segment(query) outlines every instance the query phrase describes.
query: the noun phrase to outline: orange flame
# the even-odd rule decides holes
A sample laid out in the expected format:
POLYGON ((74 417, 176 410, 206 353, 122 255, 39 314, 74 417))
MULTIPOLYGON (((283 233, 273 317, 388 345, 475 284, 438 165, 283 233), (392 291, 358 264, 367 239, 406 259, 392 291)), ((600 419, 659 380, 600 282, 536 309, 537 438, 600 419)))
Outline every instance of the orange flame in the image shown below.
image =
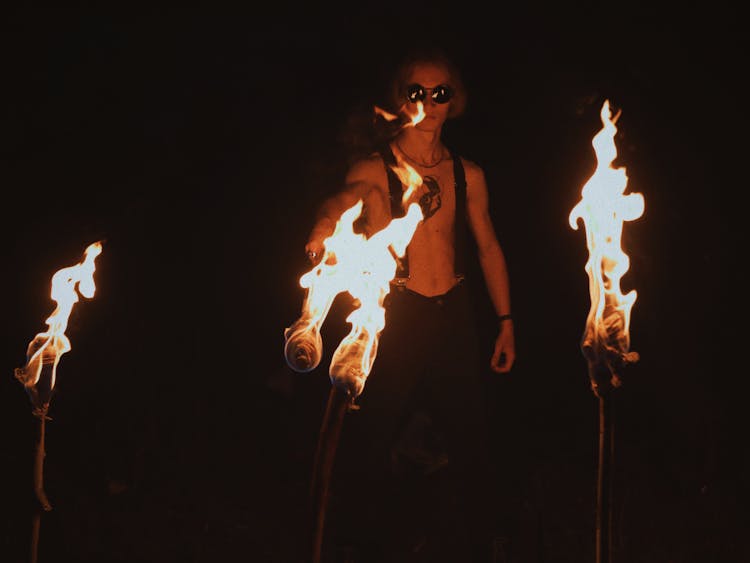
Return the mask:
POLYGON ((627 184, 626 169, 611 166, 618 155, 614 140, 617 130, 615 124, 621 112, 612 118, 608 99, 603 105, 600 114, 603 127, 594 137, 592 141, 598 164, 594 173, 582 188, 582 200, 570 211, 569 224, 576 231, 578 226, 578 220, 582 219, 585 225, 589 258, 585 266, 589 279, 591 306, 588 316, 582 346, 587 357, 599 356, 603 351, 616 385, 620 383, 612 363, 626 363, 636 361, 639 355, 629 352, 630 342, 629 328, 631 310, 637 296, 635 289, 623 295, 620 288, 621 279, 629 268, 629 257, 621 248, 622 222, 638 219, 644 211, 644 199, 641 193, 623 194, 627 184))
MULTIPOLYGON (((360 396, 375 359, 379 336, 385 326, 384 299, 390 291, 390 281, 394 278, 397 267, 396 256, 403 256, 418 224, 424 218, 418 203, 409 204, 405 216, 393 220, 383 229, 368 238, 353 231, 353 225, 364 207, 360 201, 343 213, 337 223, 333 234, 324 241, 325 250, 322 260, 300 278, 300 286, 308 290, 300 319, 285 331, 285 354, 290 367, 298 371, 312 371, 320 361, 322 344, 320 329, 336 296, 347 290, 357 306, 345 320, 353 325, 350 333, 343 338, 333 355, 329 371, 332 383, 348 390, 352 397, 360 396)), ((404 200, 415 190, 414 183, 421 183, 421 178, 414 170, 402 171, 396 170, 411 182, 404 194, 404 200)))
MULTIPOLYGON (((425 118, 426 114, 424 111, 424 107, 423 102, 417 100, 417 112, 411 115, 406 109, 406 103, 401 107, 401 111, 408 116, 409 120, 401 126, 401 129, 415 126, 425 118)), ((377 106, 374 106, 374 110, 375 114, 379 115, 389 122, 397 119, 398 115, 393 114, 377 106)))
POLYGON ((383 109, 377 106, 374 106, 374 112, 382 117, 387 121, 393 121, 398 118, 398 116, 383 109))
POLYGON ((51 297, 58 305, 46 321, 49 330, 37 334, 29 344, 27 350, 27 362, 24 368, 16 368, 16 376, 29 391, 38 383, 44 366, 51 366, 49 385, 49 392, 54 388, 56 377, 56 368, 62 355, 71 349, 71 344, 65 333, 70 315, 75 304, 79 299, 79 293, 86 298, 93 297, 96 289, 93 277, 95 269, 94 261, 103 249, 100 241, 86 247, 83 260, 79 264, 59 270, 53 275, 51 283, 51 297))

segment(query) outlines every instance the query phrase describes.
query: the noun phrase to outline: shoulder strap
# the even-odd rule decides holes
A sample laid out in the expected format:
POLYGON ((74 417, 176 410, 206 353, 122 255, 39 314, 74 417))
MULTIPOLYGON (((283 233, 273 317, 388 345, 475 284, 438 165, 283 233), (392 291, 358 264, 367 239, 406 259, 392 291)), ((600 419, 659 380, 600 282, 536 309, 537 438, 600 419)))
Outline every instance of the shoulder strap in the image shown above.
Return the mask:
POLYGON ((457 153, 451 150, 451 154, 453 161, 454 172, 455 200, 455 247, 454 268, 457 275, 464 275, 466 270, 465 255, 467 250, 468 238, 468 224, 466 216, 466 200, 467 186, 464 167, 460 157, 457 153))
POLYGON ((456 220, 459 221, 465 216, 466 206, 466 184, 465 171, 460 156, 453 151, 451 151, 452 161, 453 159, 455 186, 456 208, 456 220))
MULTIPOLYGON (((388 179, 391 214, 392 218, 398 218, 405 216, 405 210, 402 202, 404 187, 394 169, 397 165, 396 159, 388 143, 384 143, 378 151, 383 159, 388 179)), ((408 254, 400 258, 393 254, 397 262, 397 270, 394 279, 403 281, 396 283, 405 283, 409 276, 408 254)))
POLYGON ((388 143, 385 143, 378 151, 383 159, 385 166, 388 179, 392 219, 405 216, 405 211, 403 207, 402 200, 404 187, 397 175, 393 169, 397 164, 396 159, 388 143))

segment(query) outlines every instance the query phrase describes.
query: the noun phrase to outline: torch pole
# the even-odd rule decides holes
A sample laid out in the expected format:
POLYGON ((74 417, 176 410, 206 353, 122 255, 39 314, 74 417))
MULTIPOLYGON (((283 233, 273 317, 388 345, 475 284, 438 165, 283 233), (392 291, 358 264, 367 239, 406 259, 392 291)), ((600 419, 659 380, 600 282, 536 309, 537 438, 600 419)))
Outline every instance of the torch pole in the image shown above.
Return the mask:
POLYGON ((344 417, 352 403, 351 393, 337 386, 332 385, 320 431, 315 457, 311 482, 312 528, 312 563, 320 563, 321 559, 324 533, 324 526, 329 494, 331 474, 336 451, 338 444, 344 417))
POLYGON ((38 421, 38 431, 36 445, 34 468, 33 477, 34 490, 36 497, 44 511, 50 511, 52 507, 48 499, 44 489, 44 479, 43 477, 44 459, 46 455, 45 448, 45 427, 47 418, 48 404, 46 404, 33 412, 38 421))
POLYGON ((37 563, 38 557, 38 548, 41 520, 41 512, 39 509, 35 509, 32 518, 31 544, 30 547, 30 563, 37 563))
POLYGON ((613 563, 612 554, 612 495, 613 491, 612 480, 612 469, 614 465, 614 427, 615 403, 611 392, 598 397, 599 407, 598 466, 597 470, 596 509, 596 538, 595 559, 596 563, 613 563))
POLYGON ((45 448, 45 431, 48 408, 48 404, 44 404, 41 408, 34 409, 33 413, 37 421, 37 433, 33 471, 33 486, 36 498, 38 502, 33 512, 32 519, 30 553, 30 563, 36 563, 38 556, 38 548, 40 532, 42 512, 49 512, 52 508, 45 492, 43 475, 44 459, 46 455, 45 448))

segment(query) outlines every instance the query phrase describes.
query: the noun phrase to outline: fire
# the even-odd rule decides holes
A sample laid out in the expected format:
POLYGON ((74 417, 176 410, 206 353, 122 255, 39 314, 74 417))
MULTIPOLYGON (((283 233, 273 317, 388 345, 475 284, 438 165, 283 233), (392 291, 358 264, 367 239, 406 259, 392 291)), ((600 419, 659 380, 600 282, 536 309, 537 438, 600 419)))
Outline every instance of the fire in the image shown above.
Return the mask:
MULTIPOLYGON (((416 125, 424 119, 426 115, 424 111, 424 107, 423 102, 417 100, 417 111, 413 115, 406 111, 406 103, 401 107, 401 111, 409 117, 409 121, 403 124, 402 128, 407 127, 412 127, 416 125)), ((374 110, 375 114, 379 115, 389 122, 398 119, 398 115, 389 112, 375 105, 374 110)))
POLYGON ((424 111, 424 106, 421 101, 417 101, 417 112, 414 114, 409 116, 411 121, 406 126, 415 126, 424 119, 426 115, 424 111))
MULTIPOLYGON (((363 204, 361 200, 341 215, 333 234, 324 241, 325 250, 321 261, 300 278, 300 286, 307 290, 302 313, 298 321, 285 330, 285 353, 289 366, 298 371, 306 372, 316 368, 321 358, 322 344, 320 329, 336 296, 346 291, 354 298, 355 308, 346 319, 352 326, 350 333, 343 338, 333 355, 329 371, 332 383, 347 390, 353 398, 360 395, 376 357, 379 336, 385 326, 385 311, 383 305, 397 268, 396 257, 403 256, 418 224, 424 218, 418 203, 411 203, 403 217, 392 220, 385 228, 368 238, 353 231, 353 224, 362 212, 363 204)), ((421 183, 421 177, 412 169, 403 170, 396 168, 409 187, 404 193, 405 202, 421 183)))
POLYGON ((95 260, 102 250, 102 244, 96 241, 85 249, 83 261, 73 266, 61 269, 54 274, 51 281, 51 298, 58 304, 47 320, 48 330, 37 334, 28 345, 26 356, 27 360, 25 367, 15 369, 15 375, 31 395, 36 407, 40 408, 48 401, 40 398, 35 388, 40 381, 43 371, 47 374, 45 384, 47 395, 54 389, 56 378, 56 368, 62 355, 71 350, 71 344, 65 333, 73 307, 79 300, 79 294, 87 298, 93 298, 96 289, 93 276, 95 269, 95 260))
POLYGON ((600 114, 603 127, 594 137, 592 141, 597 160, 597 168, 582 189, 582 198, 569 214, 569 224, 576 231, 578 227, 578 220, 582 219, 585 226, 589 258, 584 268, 588 275, 591 305, 582 342, 582 350, 596 371, 606 370, 611 377, 610 383, 616 387, 620 382, 617 372, 620 365, 637 361, 638 354, 630 351, 630 314, 637 297, 635 289, 623 295, 620 286, 622 277, 629 270, 629 256, 621 249, 622 222, 636 220, 643 214, 645 203, 641 193, 624 194, 628 179, 625 168, 612 166, 618 152, 614 140, 617 130, 615 123, 620 115, 619 111, 613 119, 608 99, 603 105, 600 114))
POLYGON ((382 108, 375 106, 374 111, 376 115, 380 115, 382 117, 387 121, 393 121, 398 118, 398 116, 387 111, 382 108))

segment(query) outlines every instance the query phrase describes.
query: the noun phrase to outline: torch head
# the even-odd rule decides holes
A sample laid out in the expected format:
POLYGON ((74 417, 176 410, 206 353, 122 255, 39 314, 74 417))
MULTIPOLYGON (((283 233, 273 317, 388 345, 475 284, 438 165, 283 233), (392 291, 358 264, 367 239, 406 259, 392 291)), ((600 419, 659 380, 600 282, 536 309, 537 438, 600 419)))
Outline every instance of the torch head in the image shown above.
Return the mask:
POLYGON ((640 360, 637 352, 623 350, 618 339, 604 338, 597 338, 592 335, 594 331, 586 331, 581 346, 582 352, 588 363, 588 372, 592 390, 597 397, 603 397, 622 385, 622 380, 621 376, 627 366, 640 360))

